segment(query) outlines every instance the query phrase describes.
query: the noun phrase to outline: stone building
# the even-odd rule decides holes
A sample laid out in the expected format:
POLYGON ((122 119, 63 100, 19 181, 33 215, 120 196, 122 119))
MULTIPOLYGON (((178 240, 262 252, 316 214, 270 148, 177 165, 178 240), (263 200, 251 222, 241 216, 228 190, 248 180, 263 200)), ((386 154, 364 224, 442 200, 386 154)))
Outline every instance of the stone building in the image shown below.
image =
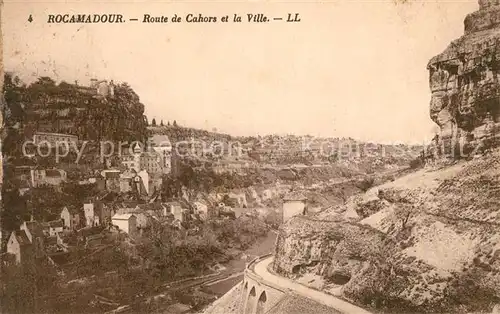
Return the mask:
POLYGON ((7 253, 12 254, 15 258, 16 264, 27 264, 32 262, 34 255, 33 250, 33 246, 27 235, 25 231, 21 230, 17 230, 12 232, 10 237, 7 243, 7 253))
POLYGON ((29 240, 33 245, 34 257, 39 258, 45 256, 44 243, 44 236, 42 227, 40 223, 36 221, 26 221, 20 226, 20 230, 25 232, 29 240))
POLYGON ((120 170, 115 169, 112 169, 108 170, 102 170, 101 175, 104 179, 105 185, 105 189, 110 192, 120 193, 120 174, 121 174, 120 170))
POLYGON ((301 193, 290 193, 284 197, 283 202, 283 222, 285 222, 294 216, 299 215, 305 215, 307 212, 307 198, 301 193))
POLYGON ((76 207, 70 206, 64 206, 62 210, 60 215, 61 219, 63 222, 64 228, 67 229, 72 230, 77 228, 80 224, 80 214, 76 207))
POLYGON ((140 170, 145 170, 149 173, 161 173, 163 172, 162 161, 161 155, 159 153, 152 151, 154 152, 144 152, 140 155, 139 162, 139 166, 140 170))
POLYGON ((62 233, 64 229, 64 221, 62 220, 56 220, 48 222, 49 228, 49 237, 53 237, 60 233, 62 233))
POLYGON ((110 222, 111 218, 111 209, 105 205, 102 201, 96 198, 90 198, 85 201, 83 206, 85 218, 85 223, 87 227, 91 227, 95 226, 104 225, 110 222))
POLYGON ((40 132, 36 132, 33 136, 33 141, 36 146, 44 147, 44 145, 53 148, 57 145, 61 146, 64 142, 70 147, 75 147, 78 142, 78 136, 69 134, 58 133, 40 132))
POLYGON ((137 219, 135 215, 133 214, 115 214, 112 218, 111 220, 113 225, 117 226, 119 229, 131 235, 135 234, 137 230, 137 219))
POLYGON ((50 186, 58 186, 67 180, 67 175, 66 171, 58 169, 31 169, 30 173, 31 175, 31 187, 50 186))
POLYGON ((110 97, 110 98, 114 97, 115 86, 113 80, 111 80, 108 84, 108 80, 100 80, 93 78, 95 79, 91 79, 90 84, 90 88, 94 90, 97 95, 103 97, 110 97))
POLYGON ((144 151, 139 145, 135 145, 132 149, 132 151, 125 150, 124 154, 121 157, 121 163, 129 170, 133 170, 138 174, 142 169, 152 174, 158 173, 158 174, 170 172, 170 155, 165 151, 157 151, 152 149, 148 151, 144 151), (167 154, 164 157, 163 154, 167 154))

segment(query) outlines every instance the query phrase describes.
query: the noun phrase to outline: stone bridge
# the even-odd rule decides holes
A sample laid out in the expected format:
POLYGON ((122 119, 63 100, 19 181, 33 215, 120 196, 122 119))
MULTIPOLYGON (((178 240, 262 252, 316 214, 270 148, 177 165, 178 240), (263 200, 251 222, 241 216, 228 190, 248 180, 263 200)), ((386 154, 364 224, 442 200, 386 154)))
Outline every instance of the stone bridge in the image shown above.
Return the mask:
POLYGON ((294 295, 304 297, 342 313, 365 314, 371 313, 348 302, 325 293, 305 286, 294 281, 274 274, 268 271, 268 267, 271 263, 273 259, 272 254, 268 254, 255 259, 247 265, 244 275, 244 279, 241 285, 241 295, 239 307, 237 312, 241 314, 257 314, 274 313, 273 309, 283 300, 288 295, 294 295))
POLYGON ((269 254, 257 258, 248 264, 245 270, 244 279, 241 284, 242 288, 239 312, 241 314, 262 314, 267 313, 286 295, 287 291, 257 275, 254 271, 255 264, 264 259, 271 257, 273 255, 269 254))

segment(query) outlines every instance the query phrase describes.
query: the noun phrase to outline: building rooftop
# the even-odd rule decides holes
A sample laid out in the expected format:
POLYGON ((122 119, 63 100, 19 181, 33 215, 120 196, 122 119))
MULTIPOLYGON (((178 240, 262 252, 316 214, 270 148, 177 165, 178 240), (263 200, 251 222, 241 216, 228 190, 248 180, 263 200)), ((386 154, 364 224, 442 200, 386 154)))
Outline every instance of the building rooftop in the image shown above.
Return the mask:
POLYGON ((168 205, 177 206, 181 206, 181 203, 177 201, 171 201, 167 202, 161 204, 168 205))
POLYGON ((115 214, 112 218, 112 220, 128 220, 132 217, 136 217, 135 216, 134 214, 115 214))
POLYGON ((120 175, 121 171, 119 170, 105 170, 101 173, 103 177, 107 179, 110 178, 120 178, 120 175))
POLYGON ((25 231, 23 230, 18 230, 13 232, 16 238, 20 245, 21 246, 27 245, 31 245, 31 243, 25 231))
POLYGON ((161 203, 155 202, 157 203, 150 203, 142 204, 138 204, 136 207, 137 210, 141 210, 143 211, 150 210, 154 211, 163 210, 164 208, 161 203))
POLYGON ((55 228, 63 227, 63 221, 61 220, 56 220, 48 222, 50 227, 55 228))
POLYGON ((38 131, 33 134, 38 135, 42 135, 59 136, 66 136, 78 138, 77 137, 76 135, 60 133, 43 132, 38 132, 38 131))
POLYGON ((36 221, 26 221, 25 224, 30 233, 34 236, 38 236, 39 237, 43 236, 43 231, 42 227, 40 223, 36 221))
POLYGON ((50 236, 45 238, 45 244, 46 246, 50 246, 57 245, 57 236, 50 236))
POLYGON ((132 179, 137 176, 137 173, 133 169, 131 170, 127 170, 121 174, 120 173, 120 178, 124 180, 132 179))
POLYGON ((105 235, 101 233, 97 233, 97 234, 90 235, 86 237, 87 241, 95 240, 97 239, 101 239, 105 237, 105 235))
POLYGON ((301 192, 291 192, 285 196, 283 200, 286 201, 306 201, 307 199, 307 197, 301 192))
POLYGON ((45 172, 46 177, 61 177, 62 175, 61 176, 61 171, 56 169, 47 169, 45 172))
POLYGON ((74 214, 78 214, 79 212, 78 208, 75 206, 64 206, 62 210, 62 212, 65 208, 67 209, 69 213, 74 214))
POLYGON ((129 201, 124 201, 119 204, 120 207, 123 208, 133 208, 137 207, 138 203, 137 201, 131 200, 129 201))

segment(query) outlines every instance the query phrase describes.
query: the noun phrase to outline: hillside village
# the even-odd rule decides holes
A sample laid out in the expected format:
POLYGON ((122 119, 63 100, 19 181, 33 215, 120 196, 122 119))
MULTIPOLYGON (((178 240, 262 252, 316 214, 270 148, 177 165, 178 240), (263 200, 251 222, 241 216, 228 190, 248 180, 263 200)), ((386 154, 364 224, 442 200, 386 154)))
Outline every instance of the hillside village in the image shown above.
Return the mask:
MULTIPOLYGON (((50 298, 39 291, 30 289, 33 302, 24 303, 24 310, 56 311, 68 302, 76 302, 82 311, 104 311, 119 307, 130 294, 140 295, 140 282, 164 282, 217 273, 216 269, 235 259, 295 213, 312 213, 344 201, 351 195, 365 190, 377 182, 392 180, 408 168, 411 162, 420 158, 422 147, 395 146, 356 142, 352 139, 317 139, 294 136, 237 137, 179 126, 176 122, 148 122, 138 97, 127 84, 92 80, 89 86, 54 81, 46 76, 28 86, 8 72, 5 78, 7 113, 7 136, 4 141, 4 170, 2 226, 2 264, 12 274, 20 272, 18 279, 17 289, 32 287, 45 290, 42 282, 50 284, 53 290, 67 289, 67 282, 86 280, 85 289, 106 284, 91 277, 99 273, 108 274, 110 284, 118 279, 114 267, 124 262, 126 266, 119 273, 137 284, 137 290, 129 291, 123 287, 102 287, 104 293, 91 293, 92 303, 87 294, 55 297, 50 298), (154 251, 161 247, 168 247, 179 259, 173 262, 164 250, 154 251), (115 259, 104 267, 102 260, 115 259), (48 278, 40 278, 40 269, 48 278), (153 273, 143 274, 147 268, 153 273), (102 268, 93 270, 91 265, 102 268), (124 110, 130 114, 117 113, 124 110)), ((13 310, 19 306, 15 288, 7 284, 4 288, 5 303, 13 310)), ((166 306, 174 301, 162 301, 166 306)))
POLYGON ((253 260, 246 268, 244 280, 203 313, 286 313, 283 308, 293 310, 298 308, 307 313, 500 313, 500 251, 499 218, 500 154, 498 138, 499 124, 499 26, 500 6, 498 1, 480 0, 478 9, 464 17, 464 35, 450 43, 444 51, 431 58, 428 64, 430 94, 429 117, 441 128, 419 160, 405 173, 383 183, 379 182, 354 195, 341 204, 323 209, 309 216, 301 204, 305 198, 295 198, 292 213, 279 229, 274 251, 253 260))
MULTIPOLYGON (((167 111, 163 117, 145 116, 147 106, 131 85, 117 77, 65 82, 43 75, 28 83, 22 81, 15 72, 3 72, 3 52, 0 44, 0 97, 2 127, 0 245, 0 313, 130 313, 265 314, 475 313, 500 314, 500 139, 500 0, 478 0, 478 9, 465 17, 463 35, 427 63, 430 92, 429 117, 440 129, 426 145, 368 143, 348 137, 333 138, 288 134, 240 136, 193 128, 170 118, 167 111)), ((356 93, 365 93, 361 84, 356 84, 356 93)), ((370 71, 366 64, 361 63, 364 76, 370 71)), ((410 31, 410 18, 404 22, 410 31)))

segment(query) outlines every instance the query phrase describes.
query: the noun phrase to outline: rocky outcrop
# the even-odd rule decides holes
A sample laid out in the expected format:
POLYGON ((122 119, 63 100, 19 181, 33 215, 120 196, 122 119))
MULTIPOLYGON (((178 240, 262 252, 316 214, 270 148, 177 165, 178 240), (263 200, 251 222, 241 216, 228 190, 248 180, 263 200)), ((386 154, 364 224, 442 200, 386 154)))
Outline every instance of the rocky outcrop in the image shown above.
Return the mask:
POLYGON ((479 0, 480 9, 464 18, 465 34, 460 38, 452 42, 444 52, 431 59, 428 66, 432 96, 430 107, 430 115, 433 121, 439 125, 441 132, 436 139, 440 152, 455 157, 464 157, 471 153, 475 153, 499 144, 497 136, 500 125, 500 24, 500 3, 496 0, 479 0))
POLYGON ((138 95, 125 83, 115 86, 113 96, 105 97, 99 94, 95 88, 70 84, 63 82, 57 85, 53 80, 47 77, 40 77, 38 81, 26 86, 10 75, 6 79, 6 96, 8 119, 10 126, 14 128, 21 127, 26 137, 30 137, 34 131, 64 133, 78 135, 79 139, 95 141, 104 140, 127 141, 139 140, 144 141, 147 135, 147 122, 144 115, 144 106, 140 101, 138 95))
POLYGON ((363 195, 351 199, 346 206, 325 211, 311 218, 294 218, 281 228, 277 243, 274 270, 285 276, 309 278, 311 273, 324 279, 323 291, 332 291, 358 304, 387 312, 445 312, 490 311, 500 298, 500 211, 498 207, 500 200, 500 149, 496 148, 488 155, 469 161, 462 161, 452 166, 438 169, 424 169, 371 189, 363 195))
POLYGON ((341 271, 351 274, 362 267, 364 262, 377 260, 381 258, 380 254, 386 236, 375 229, 354 223, 345 223, 341 221, 329 220, 316 220, 302 216, 296 216, 280 229, 275 250, 276 259, 273 266, 276 273, 287 275, 298 275, 309 267, 316 267, 316 274, 323 276, 327 279, 339 275, 341 271))
POLYGON ((344 205, 331 207, 311 217, 296 216, 280 227, 275 249, 273 269, 276 273, 345 298, 359 305, 381 313, 492 313, 500 301, 500 150, 496 137, 500 121, 500 1, 480 0, 480 10, 465 17, 465 35, 454 42, 441 54, 433 58, 428 65, 432 95, 430 112, 432 118, 442 129, 436 140, 441 153, 459 153, 468 154, 484 150, 474 158, 446 163, 438 168, 432 165, 367 190, 364 194, 351 197, 344 205))

